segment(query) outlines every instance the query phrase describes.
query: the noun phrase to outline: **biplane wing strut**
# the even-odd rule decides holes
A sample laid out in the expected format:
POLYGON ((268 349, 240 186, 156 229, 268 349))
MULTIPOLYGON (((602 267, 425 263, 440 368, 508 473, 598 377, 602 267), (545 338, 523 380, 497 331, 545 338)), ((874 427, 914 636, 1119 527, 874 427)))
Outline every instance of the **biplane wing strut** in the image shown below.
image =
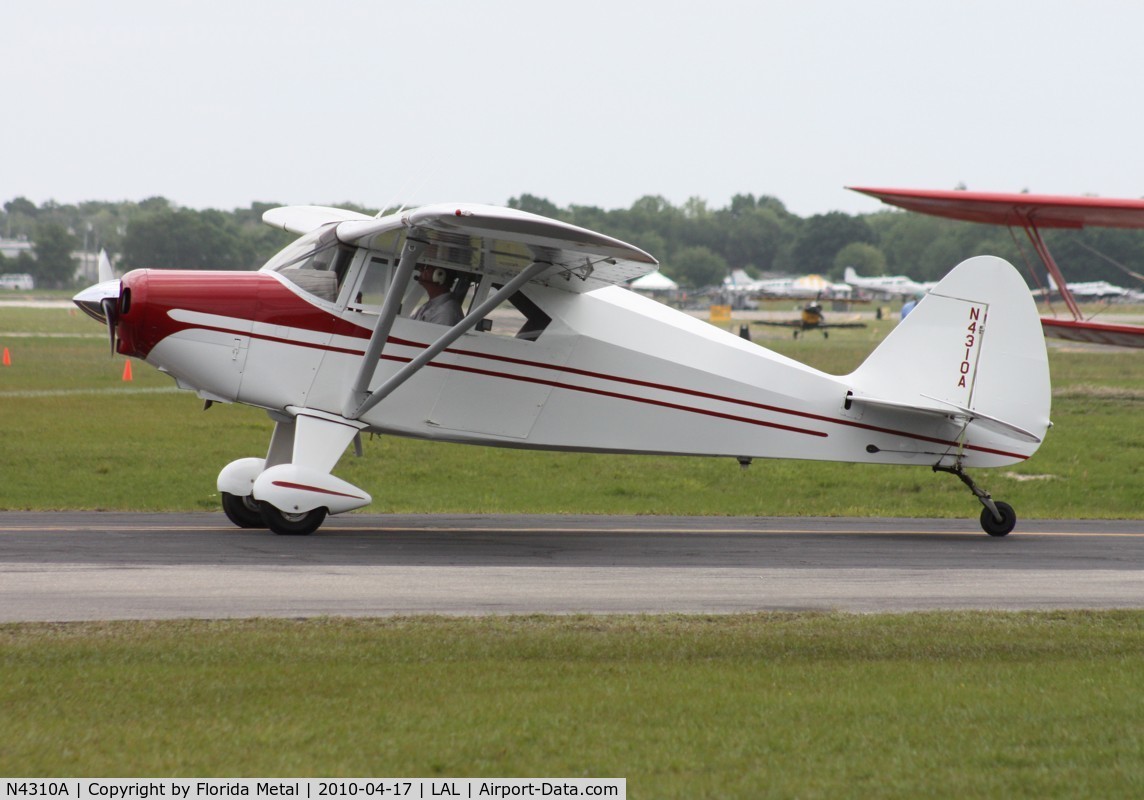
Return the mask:
POLYGON ((1068 288, 1067 282, 1044 241, 1036 224, 1029 213, 1022 213, 1021 217, 1023 221, 1026 234, 1035 250, 1040 257, 1056 283, 1058 291, 1073 317, 1078 321, 1084 318, 1072 293, 1068 288))
POLYGON ((553 265, 546 261, 534 261, 438 338, 425 350, 401 368, 373 392, 367 390, 374 375, 395 317, 400 296, 412 273, 413 267, 425 243, 409 240, 400 260, 394 283, 400 291, 391 291, 386 299, 386 303, 370 341, 349 397, 345 416, 349 419, 357 419, 374 407, 465 333, 473 328, 493 310, 541 272, 553 265))

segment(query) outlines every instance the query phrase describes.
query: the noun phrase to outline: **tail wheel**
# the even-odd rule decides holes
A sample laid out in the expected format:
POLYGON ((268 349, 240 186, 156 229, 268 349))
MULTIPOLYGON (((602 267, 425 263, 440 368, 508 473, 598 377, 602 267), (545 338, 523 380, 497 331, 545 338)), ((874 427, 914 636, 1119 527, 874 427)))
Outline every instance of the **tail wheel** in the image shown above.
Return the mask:
POLYGON ((943 466, 940 462, 932 467, 934 472, 945 472, 955 475, 969 488, 977 499, 982 503, 983 507, 980 517, 980 523, 984 531, 992 537, 1004 537, 1014 529, 1017 519, 1013 506, 1000 501, 993 501, 990 494, 979 487, 963 469, 959 459, 953 466, 943 466), (991 508, 995 508, 1000 519, 996 518, 991 508))
POLYGON ((985 532, 994 537, 1004 537, 1014 529, 1017 519, 1015 512, 1012 506, 1004 502, 995 501, 994 505, 1001 516, 1001 520, 997 520, 988 508, 983 508, 980 518, 981 525, 985 532))
POLYGON ((324 507, 301 513, 290 513, 284 512, 264 501, 261 505, 261 515, 266 527, 279 535, 309 535, 320 527, 329 512, 324 507))
POLYGON ((229 520, 240 528, 266 528, 267 525, 262 516, 260 505, 251 495, 241 496, 223 492, 221 496, 223 510, 229 520))

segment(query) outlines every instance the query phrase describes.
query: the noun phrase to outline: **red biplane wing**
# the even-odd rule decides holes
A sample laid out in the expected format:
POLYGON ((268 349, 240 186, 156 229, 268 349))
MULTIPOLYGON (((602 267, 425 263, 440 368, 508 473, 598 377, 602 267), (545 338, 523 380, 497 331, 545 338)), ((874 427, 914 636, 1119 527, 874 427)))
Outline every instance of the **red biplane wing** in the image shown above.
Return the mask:
POLYGON ((1031 223, 1040 228, 1082 228, 1088 226, 1122 228, 1144 228, 1144 199, 1115 199, 1111 198, 980 192, 960 190, 929 190, 847 187, 852 190, 874 197, 888 204, 925 214, 959 220, 991 224, 1024 226, 1031 223))

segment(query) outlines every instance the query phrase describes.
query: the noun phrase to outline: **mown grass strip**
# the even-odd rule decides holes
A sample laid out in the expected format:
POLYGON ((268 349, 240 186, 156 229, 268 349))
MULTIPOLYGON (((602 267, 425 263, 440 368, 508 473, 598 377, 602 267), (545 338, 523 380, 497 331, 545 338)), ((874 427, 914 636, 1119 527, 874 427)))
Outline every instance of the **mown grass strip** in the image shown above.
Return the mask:
POLYGON ((1144 614, 1138 612, 942 613, 905 615, 759 614, 730 616, 431 618, 0 625, 0 775, 222 775, 621 776, 634 797, 840 797, 1107 797, 1140 796, 1144 781, 1144 614))

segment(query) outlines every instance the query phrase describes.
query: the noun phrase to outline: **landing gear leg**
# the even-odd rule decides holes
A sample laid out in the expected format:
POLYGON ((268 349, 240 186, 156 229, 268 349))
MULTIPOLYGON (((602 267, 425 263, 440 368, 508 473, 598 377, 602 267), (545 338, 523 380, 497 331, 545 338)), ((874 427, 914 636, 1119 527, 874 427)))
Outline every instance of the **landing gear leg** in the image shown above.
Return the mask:
POLYGON ((972 492, 983 505, 980 521, 983 530, 992 537, 1004 537, 1014 529, 1017 518, 1014 510, 1011 505, 1000 501, 994 501, 989 493, 979 487, 965 472, 959 462, 951 467, 939 465, 933 465, 933 471, 950 473, 958 477, 972 492))

